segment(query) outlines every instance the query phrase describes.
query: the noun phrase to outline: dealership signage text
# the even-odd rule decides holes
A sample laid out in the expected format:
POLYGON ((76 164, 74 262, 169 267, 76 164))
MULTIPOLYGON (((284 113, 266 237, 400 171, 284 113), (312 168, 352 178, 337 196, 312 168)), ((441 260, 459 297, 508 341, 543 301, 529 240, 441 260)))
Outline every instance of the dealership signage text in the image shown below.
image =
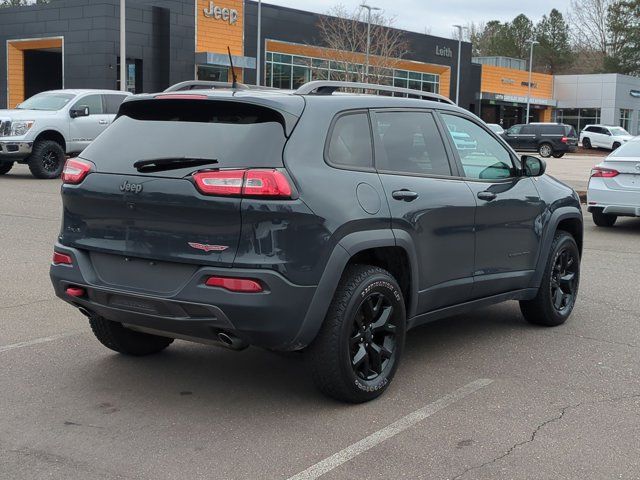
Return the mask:
POLYGON ((221 20, 227 22, 231 25, 236 24, 238 19, 238 10, 216 6, 214 1, 210 1, 209 7, 204 9, 204 13, 205 17, 209 18, 213 18, 217 20, 221 20))

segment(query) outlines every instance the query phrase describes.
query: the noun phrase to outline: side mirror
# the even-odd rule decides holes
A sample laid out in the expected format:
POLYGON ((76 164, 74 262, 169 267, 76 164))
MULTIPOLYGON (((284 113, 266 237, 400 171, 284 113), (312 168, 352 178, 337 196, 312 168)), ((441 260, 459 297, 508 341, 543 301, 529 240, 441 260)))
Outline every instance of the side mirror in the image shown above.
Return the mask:
POLYGON ((521 157, 523 172, 524 176, 529 177, 538 177, 543 175, 546 171, 546 162, 539 158, 531 156, 526 155, 521 157))
POLYGON ((70 110, 70 114, 71 118, 86 117, 90 115, 90 110, 88 106, 81 106, 77 108, 75 108, 70 110))

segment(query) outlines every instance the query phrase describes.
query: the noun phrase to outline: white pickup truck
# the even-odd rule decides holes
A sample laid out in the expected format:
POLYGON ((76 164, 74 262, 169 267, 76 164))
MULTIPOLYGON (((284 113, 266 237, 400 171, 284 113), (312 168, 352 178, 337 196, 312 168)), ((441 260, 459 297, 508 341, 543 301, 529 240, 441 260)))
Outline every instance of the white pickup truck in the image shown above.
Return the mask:
POLYGON ((67 154, 75 154, 80 152, 103 131, 107 128, 114 119, 120 105, 130 93, 107 90, 72 90, 68 89, 45 92, 35 95, 11 110, 0 110, 0 175, 8 173, 15 162, 28 164, 30 171, 35 177, 44 179, 57 178, 61 174, 67 154))

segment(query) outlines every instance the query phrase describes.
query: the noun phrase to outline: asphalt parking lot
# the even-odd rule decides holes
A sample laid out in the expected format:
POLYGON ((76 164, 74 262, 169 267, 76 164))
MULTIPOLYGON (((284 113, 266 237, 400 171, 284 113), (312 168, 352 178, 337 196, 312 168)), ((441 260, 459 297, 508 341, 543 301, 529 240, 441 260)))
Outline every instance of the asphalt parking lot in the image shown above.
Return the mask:
POLYGON ((346 406, 327 399, 315 391, 300 355, 281 356, 253 348, 240 353, 178 341, 161 355, 139 359, 121 357, 97 344, 83 316, 54 297, 48 278, 48 267, 60 218, 59 181, 34 181, 22 165, 0 179, 0 424, 0 479, 314 479, 388 478, 461 479, 639 479, 640 475, 640 302, 638 291, 640 220, 622 218, 612 230, 597 229, 587 215, 581 291, 574 314, 566 325, 552 330, 526 325, 514 302, 420 327, 409 334, 404 360, 391 389, 379 400, 366 405, 346 406))

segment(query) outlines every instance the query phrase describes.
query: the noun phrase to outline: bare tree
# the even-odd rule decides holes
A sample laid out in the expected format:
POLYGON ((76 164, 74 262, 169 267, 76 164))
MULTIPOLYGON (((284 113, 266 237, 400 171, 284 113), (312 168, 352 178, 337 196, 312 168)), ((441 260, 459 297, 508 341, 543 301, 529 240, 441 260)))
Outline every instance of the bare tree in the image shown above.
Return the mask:
POLYGON ((326 15, 321 17, 318 23, 321 40, 324 46, 332 50, 332 57, 342 64, 342 71, 332 72, 332 79, 339 80, 359 81, 367 83, 388 83, 392 69, 396 68, 399 62, 408 52, 408 44, 405 40, 401 31, 393 28, 394 18, 385 16, 384 11, 372 12, 371 19, 369 73, 367 77, 364 56, 367 45, 367 10, 359 8, 351 12, 341 4, 330 9, 326 15))
POLYGON ((571 11, 569 14, 569 24, 572 25, 572 42, 576 50, 584 52, 592 51, 596 58, 601 58, 605 56, 615 56, 620 46, 620 41, 610 29, 607 21, 610 7, 617 0, 571 0, 571 11))

